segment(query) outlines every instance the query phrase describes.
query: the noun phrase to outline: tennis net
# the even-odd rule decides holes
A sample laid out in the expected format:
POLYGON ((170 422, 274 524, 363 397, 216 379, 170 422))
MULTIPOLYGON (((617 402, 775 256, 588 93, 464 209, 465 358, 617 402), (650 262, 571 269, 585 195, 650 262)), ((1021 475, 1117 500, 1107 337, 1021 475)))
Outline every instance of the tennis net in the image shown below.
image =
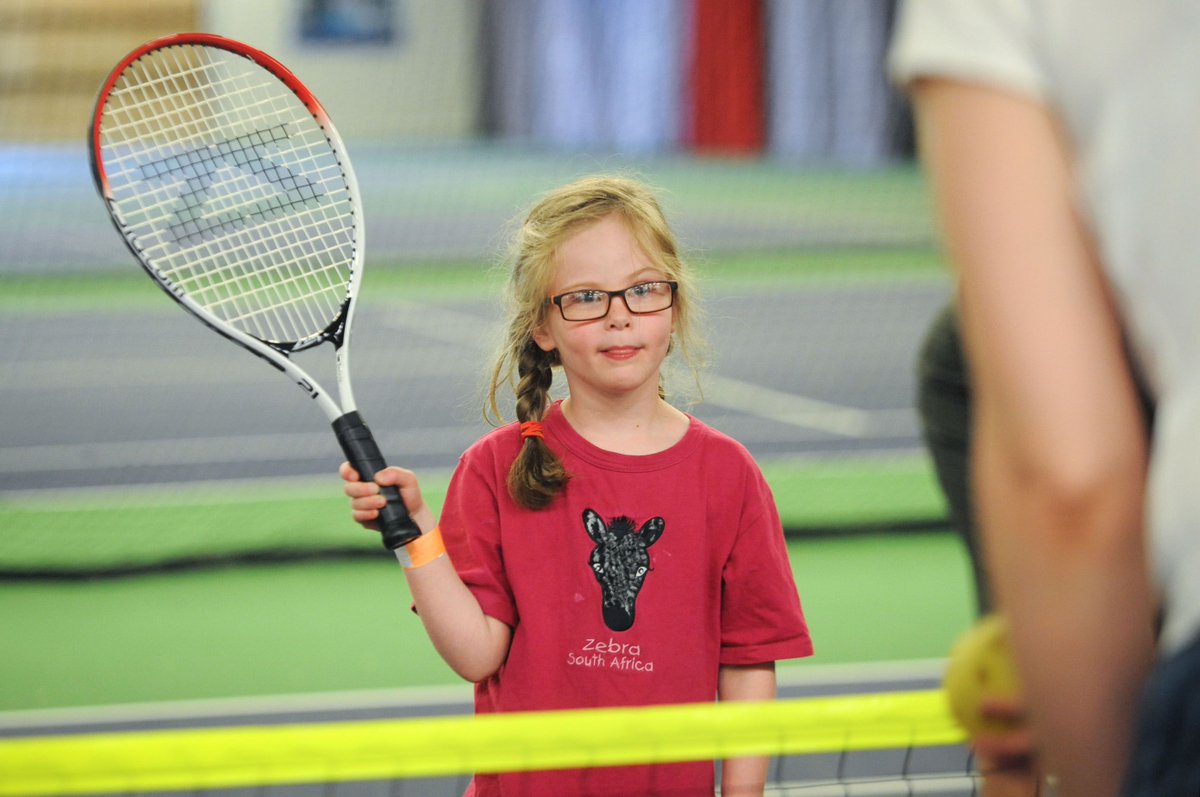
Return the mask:
MULTIPOLYGON (((373 794, 432 797, 461 794, 474 772, 525 773, 551 769, 578 770, 579 795, 590 794, 588 772, 594 768, 714 760, 743 756, 771 756, 767 794, 783 796, 927 794, 968 795, 977 793, 977 777, 961 731, 952 723, 941 691, 921 690, 789 699, 763 703, 725 703, 397 719, 13 736, 0 740, 0 795, 229 794, 241 789, 285 797, 318 793, 358 797, 373 794)), ((654 793, 674 795, 666 774, 654 793)))

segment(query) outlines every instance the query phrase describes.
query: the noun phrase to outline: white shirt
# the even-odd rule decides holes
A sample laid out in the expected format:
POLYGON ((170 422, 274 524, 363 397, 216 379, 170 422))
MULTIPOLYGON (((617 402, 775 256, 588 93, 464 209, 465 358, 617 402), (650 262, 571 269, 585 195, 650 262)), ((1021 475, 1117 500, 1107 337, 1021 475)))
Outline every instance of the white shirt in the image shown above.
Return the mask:
POLYGON ((1174 650, 1200 633, 1200 2, 1184 0, 912 0, 899 16, 889 60, 892 79, 901 84, 921 75, 934 75, 978 82, 1023 94, 1052 106, 1063 121, 1075 153, 1074 168, 1081 214, 1090 222, 1136 358, 1157 403, 1146 516, 1156 580, 1163 592, 1167 614, 1161 642, 1165 651, 1174 650))

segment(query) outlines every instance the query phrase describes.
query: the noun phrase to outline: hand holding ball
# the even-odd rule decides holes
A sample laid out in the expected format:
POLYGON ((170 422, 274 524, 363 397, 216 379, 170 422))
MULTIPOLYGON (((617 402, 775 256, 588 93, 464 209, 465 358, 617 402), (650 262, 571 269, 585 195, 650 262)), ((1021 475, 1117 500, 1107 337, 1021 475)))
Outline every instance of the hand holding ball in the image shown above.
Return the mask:
POLYGON ((988 715, 981 711, 982 702, 988 699, 1019 701, 1021 691, 1010 647, 1007 622, 998 614, 989 614, 982 618, 958 639, 951 650, 943 683, 953 716, 969 735, 1006 733, 1020 727, 1022 723, 1016 719, 988 715))

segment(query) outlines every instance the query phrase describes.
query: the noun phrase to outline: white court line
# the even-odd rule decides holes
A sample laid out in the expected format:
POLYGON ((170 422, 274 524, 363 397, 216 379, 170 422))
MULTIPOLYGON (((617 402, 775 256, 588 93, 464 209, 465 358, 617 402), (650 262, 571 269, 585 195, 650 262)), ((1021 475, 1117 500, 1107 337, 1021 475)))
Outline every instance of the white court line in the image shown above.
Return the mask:
POLYGON ((791 686, 851 685, 857 683, 921 680, 939 680, 944 672, 946 662, 944 658, 922 659, 835 664, 781 663, 777 666, 777 682, 780 687, 791 686))
POLYGON ((912 435, 912 409, 882 410, 864 410, 822 401, 784 392, 747 382, 708 374, 703 379, 704 403, 722 407, 780 423, 860 439, 874 437, 902 437, 912 435))
MULTIPOLYGON (((789 425, 859 439, 874 437, 905 437, 913 434, 912 409, 864 410, 776 390, 709 372, 701 376, 704 403, 789 425)), ((396 303, 401 312, 389 316, 384 325, 390 328, 448 343, 479 349, 485 348, 494 327, 476 316, 408 303, 396 303)))
MULTIPOLYGON (((106 387, 131 388, 166 386, 211 386, 215 383, 225 386, 237 385, 262 386, 270 378, 257 359, 240 357, 229 348, 230 356, 100 357, 10 362, 4 365, 5 381, 0 387, 0 393, 54 390, 81 390, 106 387)), ((462 372, 461 364, 448 361, 443 358, 423 358, 418 361, 405 364, 405 377, 438 378, 462 372)), ((381 375, 364 372, 356 381, 381 375)), ((305 353, 300 356, 311 359, 318 356, 305 353)))
MULTIPOLYGON (((0 729, 11 730, 94 724, 141 722, 317 712, 332 712, 371 709, 397 709, 435 705, 461 705, 464 712, 470 712, 473 698, 472 684, 456 684, 332 692, 217 698, 140 703, 23 710, 0 712, 0 729)), ((844 687, 914 680, 939 680, 944 669, 945 659, 916 660, 820 665, 785 665, 778 668, 777 680, 780 687, 795 686, 817 687, 826 686, 844 687)))
MULTIPOLYGON (((65 492, 58 483, 45 487, 0 491, 0 501, 14 505, 31 504, 38 512, 76 511, 81 508, 180 507, 219 506, 268 501, 287 500, 325 494, 331 486, 340 484, 337 475, 332 473, 328 476, 312 475, 253 477, 237 479, 171 481, 131 484, 74 486, 65 492)), ((441 483, 448 482, 452 471, 448 468, 428 468, 421 471, 423 480, 441 483)))
MULTIPOLYGON (((326 431, 95 443, 59 444, 0 448, 0 473, 52 472, 93 468, 148 467, 223 463, 234 464, 295 461, 339 453, 332 435, 326 431)), ((385 450, 405 452, 406 456, 444 453, 447 440, 463 438, 475 439, 481 432, 474 426, 428 427, 375 436, 385 450)))
MULTIPOLYGON (((64 493, 60 484, 48 483, 46 487, 0 490, 0 500, 17 504, 27 502, 36 503, 39 511, 74 510, 81 506, 131 505, 176 506, 217 505, 291 498, 298 494, 319 492, 328 489, 330 477, 313 474, 288 476, 249 476, 233 479, 214 479, 74 486, 64 493), (48 503, 46 497, 52 491, 55 495, 54 501, 48 503)), ((765 466, 778 462, 798 467, 853 461, 891 462, 904 463, 912 461, 928 462, 928 454, 922 446, 836 452, 814 452, 763 456, 758 461, 765 466)), ((450 467, 421 468, 422 480, 448 482, 452 472, 450 467)), ((72 459, 71 467, 78 467, 78 463, 72 459)))
POLYGON ((465 683, 461 685, 427 686, 323 693, 216 698, 139 703, 23 710, 0 712, 0 729, 9 730, 59 726, 153 721, 158 720, 190 720, 215 717, 234 717, 252 715, 413 707, 446 704, 461 704, 465 711, 470 711, 473 698, 473 686, 465 683))
POLYGON ((389 303, 389 311, 383 319, 375 322, 377 326, 402 332, 408 337, 420 337, 480 351, 489 351, 501 330, 496 323, 468 313, 461 313, 438 306, 398 301, 389 303))

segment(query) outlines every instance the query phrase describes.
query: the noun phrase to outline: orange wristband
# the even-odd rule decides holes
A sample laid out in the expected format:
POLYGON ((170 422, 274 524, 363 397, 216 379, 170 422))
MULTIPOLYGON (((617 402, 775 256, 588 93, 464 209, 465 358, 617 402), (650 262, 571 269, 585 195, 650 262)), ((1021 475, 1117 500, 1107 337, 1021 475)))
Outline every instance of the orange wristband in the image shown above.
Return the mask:
POLYGON ((405 570, 413 570, 428 564, 444 555, 446 551, 439 527, 435 527, 432 531, 417 538, 406 545, 395 550, 395 554, 405 570))

